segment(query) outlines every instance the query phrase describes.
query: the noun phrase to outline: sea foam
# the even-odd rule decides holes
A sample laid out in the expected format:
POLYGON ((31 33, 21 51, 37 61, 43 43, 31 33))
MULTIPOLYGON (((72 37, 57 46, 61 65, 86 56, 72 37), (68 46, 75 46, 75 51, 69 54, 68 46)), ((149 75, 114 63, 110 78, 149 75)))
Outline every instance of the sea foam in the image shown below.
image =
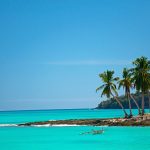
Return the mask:
POLYGON ((17 126, 17 124, 0 124, 0 127, 10 127, 17 126))
POLYGON ((85 126, 87 125, 82 125, 70 124, 72 125, 68 124, 57 124, 53 125, 49 124, 46 124, 42 125, 30 125, 33 127, 70 127, 81 126, 85 126))

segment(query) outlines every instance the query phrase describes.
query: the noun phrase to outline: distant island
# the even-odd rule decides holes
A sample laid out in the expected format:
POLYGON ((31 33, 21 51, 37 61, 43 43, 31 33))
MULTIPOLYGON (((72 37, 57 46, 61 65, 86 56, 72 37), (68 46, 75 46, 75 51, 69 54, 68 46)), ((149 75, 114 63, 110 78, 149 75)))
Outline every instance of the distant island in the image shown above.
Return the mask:
MULTIPOLYGON (((114 98, 110 98, 110 99, 105 100, 99 103, 97 107, 95 108, 98 109, 121 109, 119 105, 114 98)), ((123 96, 119 96, 119 98, 125 109, 128 109, 129 107, 128 101, 126 97, 122 95, 123 96)), ((137 102, 139 106, 141 106, 141 102, 142 94, 140 93, 135 93, 137 94, 132 94, 135 99, 137 102)), ((144 100, 145 98, 145 108, 148 109, 149 107, 149 102, 148 95, 145 95, 144 100)), ((131 98, 131 105, 133 109, 137 109, 137 108, 133 100, 131 98)))

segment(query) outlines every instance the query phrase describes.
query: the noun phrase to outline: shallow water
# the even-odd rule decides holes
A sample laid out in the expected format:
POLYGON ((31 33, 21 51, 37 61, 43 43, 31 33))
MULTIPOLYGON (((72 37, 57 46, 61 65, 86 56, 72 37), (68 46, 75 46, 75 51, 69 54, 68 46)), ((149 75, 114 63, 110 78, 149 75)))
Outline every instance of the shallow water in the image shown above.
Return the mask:
POLYGON ((64 150, 68 149, 77 150, 128 150, 149 150, 150 148, 150 128, 148 127, 105 127, 104 130, 105 130, 103 134, 97 135, 81 135, 81 133, 85 132, 90 131, 93 129, 101 129, 101 127, 89 127, 82 126, 78 127, 39 127, 41 128, 33 127, 6 127, 0 128, 0 148, 3 150, 58 150, 64 150))
MULTIPOLYGON (((82 135, 82 133, 88 132, 94 129, 95 130, 101 129, 102 127, 81 126, 65 127, 4 127, 0 126, 0 150, 61 150, 70 150, 68 149, 75 150, 150 150, 150 127, 104 127, 104 133, 97 135, 88 134, 82 135)), ((0 112, 0 125, 7 123, 9 126, 9 123, 15 123, 32 121, 47 120, 65 119, 94 118, 102 118, 119 117, 123 116, 122 110, 93 110, 83 109, 81 110, 53 110, 39 111, 41 110, 35 111, 22 111, 4 112, 0 112)), ((134 109, 135 115, 137 113, 134 109)))

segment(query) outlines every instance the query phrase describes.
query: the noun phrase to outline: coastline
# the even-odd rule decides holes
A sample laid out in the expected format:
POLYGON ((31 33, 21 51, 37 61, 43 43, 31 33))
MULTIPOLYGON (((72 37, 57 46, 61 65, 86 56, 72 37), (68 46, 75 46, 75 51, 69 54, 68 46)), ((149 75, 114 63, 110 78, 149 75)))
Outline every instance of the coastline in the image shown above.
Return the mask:
POLYGON ((61 120, 56 120, 42 121, 34 122, 30 122, 19 124, 17 125, 20 126, 86 126, 84 125, 89 126, 150 126, 150 114, 144 116, 143 117, 139 116, 128 119, 122 118, 111 118, 95 119, 77 119, 61 120))

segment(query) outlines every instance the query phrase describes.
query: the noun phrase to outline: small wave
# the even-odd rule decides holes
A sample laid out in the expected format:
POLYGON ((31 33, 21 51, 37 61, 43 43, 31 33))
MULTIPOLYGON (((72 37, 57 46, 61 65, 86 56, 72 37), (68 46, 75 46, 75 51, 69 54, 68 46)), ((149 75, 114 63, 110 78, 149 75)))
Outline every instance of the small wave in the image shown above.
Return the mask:
POLYGON ((42 125, 30 125, 33 127, 50 127, 52 125, 50 124, 46 124, 42 125))
POLYGON ((98 127, 110 127, 107 125, 103 125, 101 126, 95 126, 98 127))
POLYGON ((56 120, 47 120, 50 121, 58 121, 56 120))
POLYGON ((18 126, 16 124, 0 124, 0 127, 9 127, 18 126))
POLYGON ((69 127, 74 126, 84 126, 86 125, 82 125, 70 124, 72 125, 68 124, 56 124, 58 125, 53 125, 51 126, 62 127, 68 127, 71 126, 69 127))
POLYGON ((53 125, 49 124, 46 124, 42 125, 30 125, 33 127, 69 127, 82 126, 87 126, 85 125, 81 125, 71 124, 73 125, 65 124, 57 124, 53 125))

